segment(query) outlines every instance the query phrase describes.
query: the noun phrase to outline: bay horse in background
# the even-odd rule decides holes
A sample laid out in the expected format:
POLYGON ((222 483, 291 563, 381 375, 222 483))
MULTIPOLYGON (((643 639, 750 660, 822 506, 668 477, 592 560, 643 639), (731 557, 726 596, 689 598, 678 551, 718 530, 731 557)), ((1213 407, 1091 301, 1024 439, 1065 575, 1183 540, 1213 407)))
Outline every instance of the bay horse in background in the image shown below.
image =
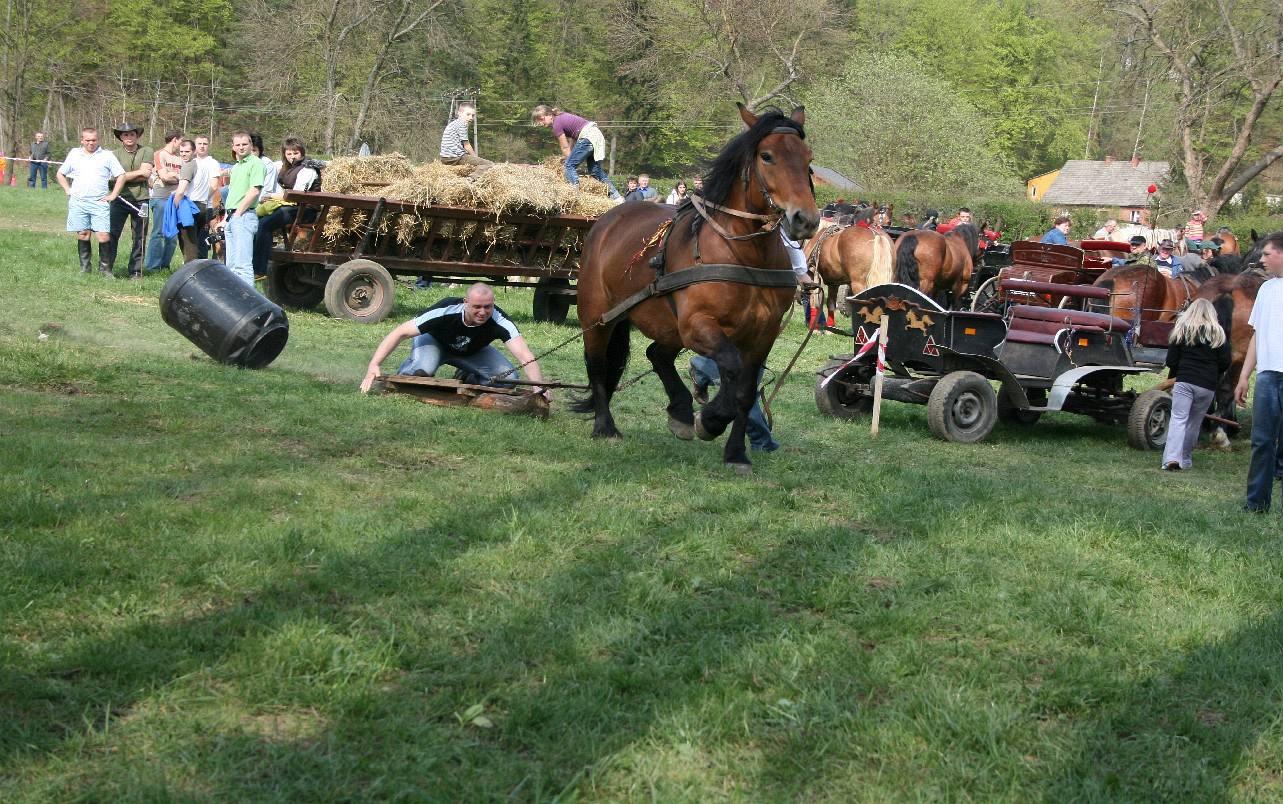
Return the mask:
MULTIPOLYGON (((1223 255, 1236 255, 1240 254, 1240 246, 1238 240, 1229 227, 1220 227, 1212 237, 1213 240, 1218 242, 1220 246, 1219 254, 1223 255)), ((1252 240, 1257 240, 1254 236, 1252 240)))
POLYGON ((796 280, 778 228, 798 242, 813 236, 820 218, 810 179, 811 150, 804 140, 804 109, 798 106, 789 117, 773 109, 757 117, 739 103, 739 113, 748 130, 733 138, 715 159, 704 182, 704 192, 679 208, 653 204, 623 204, 601 215, 585 239, 578 282, 578 315, 584 334, 584 353, 590 392, 572 406, 577 411, 594 413, 593 438, 619 438, 609 406, 628 361, 630 331, 634 326, 653 341, 645 352, 667 395, 669 428, 678 438, 712 440, 730 428, 722 459, 740 474, 752 471, 745 444, 745 423, 757 395, 757 380, 795 296, 796 280), (721 381, 716 396, 695 415, 690 391, 678 374, 674 361, 684 347, 716 361, 721 381))
POLYGON ((930 230, 915 230, 906 232, 899 237, 895 250, 895 281, 917 288, 948 309, 960 304, 968 288, 974 266, 981 253, 979 230, 970 223, 956 225, 946 235, 930 230))
POLYGON ((826 307, 830 324, 834 325, 840 287, 844 284, 849 286, 849 294, 859 293, 868 287, 891 282, 893 278, 893 242, 887 233, 862 225, 853 225, 843 228, 832 226, 823 229, 807 243, 805 250, 809 264, 815 266, 818 282, 826 287, 826 307))
POLYGON ((1110 313, 1116 317, 1132 323, 1134 327, 1143 322, 1156 321, 1173 321, 1192 299, 1199 284, 1185 274, 1175 278, 1164 276, 1155 266, 1144 263, 1131 263, 1107 269, 1093 284, 1110 290, 1110 313))
MULTIPOLYGON (((1215 395, 1212 411, 1216 416, 1237 422, 1234 391, 1245 357, 1247 348, 1254 331, 1248 323, 1258 291, 1267 278, 1257 267, 1241 274, 1224 274, 1213 277, 1199 287, 1194 297, 1210 300, 1217 312, 1218 320, 1231 344, 1231 365, 1221 377, 1215 395)), ((1228 448, 1229 444, 1224 426, 1218 423, 1213 426, 1212 444, 1220 448, 1228 448)))

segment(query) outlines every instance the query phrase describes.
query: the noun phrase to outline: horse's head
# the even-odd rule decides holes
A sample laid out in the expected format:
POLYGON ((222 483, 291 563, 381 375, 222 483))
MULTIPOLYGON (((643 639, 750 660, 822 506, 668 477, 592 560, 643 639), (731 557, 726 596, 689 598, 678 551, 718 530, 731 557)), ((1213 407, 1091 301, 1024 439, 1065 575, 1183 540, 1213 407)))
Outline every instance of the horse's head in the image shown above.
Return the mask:
POLYGON ((776 110, 768 110, 758 117, 741 104, 737 104, 742 118, 749 129, 731 141, 713 163, 706 186, 706 198, 715 203, 727 203, 738 188, 743 194, 744 202, 749 211, 780 214, 783 231, 794 240, 806 239, 814 235, 820 216, 815 200, 810 171, 812 152, 804 139, 804 107, 799 107, 788 117, 776 110))

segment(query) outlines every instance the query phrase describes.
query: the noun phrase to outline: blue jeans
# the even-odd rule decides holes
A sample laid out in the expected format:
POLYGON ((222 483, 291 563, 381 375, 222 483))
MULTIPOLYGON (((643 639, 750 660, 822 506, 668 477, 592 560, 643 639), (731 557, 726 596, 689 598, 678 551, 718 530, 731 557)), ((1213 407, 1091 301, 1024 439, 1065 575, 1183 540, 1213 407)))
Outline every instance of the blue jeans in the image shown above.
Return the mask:
POLYGON ((490 381, 493 376, 504 375, 504 379, 519 379, 512 364, 492 344, 471 355, 460 355, 445 352, 437 340, 431 334, 422 334, 413 339, 411 354, 399 367, 398 374, 409 375, 421 371, 427 376, 432 376, 442 363, 461 369, 471 375, 464 380, 469 383, 495 386, 504 385, 502 381, 490 381))
POLYGON ((1280 427, 1283 427, 1283 372, 1263 371, 1256 374, 1252 414, 1251 453, 1247 486, 1245 508, 1264 511, 1270 508, 1272 491, 1278 466, 1280 427))
POLYGON ((576 187, 579 183, 577 168, 581 162, 586 162, 589 175, 605 184, 608 188, 610 198, 615 199, 621 197, 608 177, 601 163, 593 158, 593 148, 591 142, 587 139, 578 139, 575 143, 565 161, 564 170, 565 180, 576 187))
POLYGON ((36 180, 37 172, 40 176, 41 184, 42 189, 47 189, 48 184, 47 180, 48 166, 47 162, 36 162, 34 161, 30 163, 30 172, 28 182, 29 188, 34 188, 36 180))
MULTIPOLYGON (((756 398, 746 421, 746 431, 752 450, 773 451, 779 448, 779 443, 774 440, 760 405, 760 401, 756 398)), ((699 386, 714 386, 720 383, 719 369, 715 361, 702 355, 696 355, 691 358, 690 367, 693 381, 699 386)), ((765 369, 759 369, 756 380, 757 385, 760 386, 765 369)))
POLYGON ((256 275, 266 275, 269 264, 276 231, 289 228, 296 219, 298 212, 298 207, 293 205, 287 205, 279 207, 269 214, 259 219, 258 228, 255 237, 254 262, 254 268, 256 275))
POLYGON ((146 248, 144 270, 150 272, 162 269, 168 270, 171 266, 172 261, 177 245, 177 236, 167 238, 162 234, 164 209, 168 199, 148 199, 150 228, 146 248))
POLYGON ((254 241, 259 219, 252 208, 242 214, 231 216, 228 220, 226 228, 225 256, 227 267, 252 288, 254 284, 254 268, 253 263, 254 241))

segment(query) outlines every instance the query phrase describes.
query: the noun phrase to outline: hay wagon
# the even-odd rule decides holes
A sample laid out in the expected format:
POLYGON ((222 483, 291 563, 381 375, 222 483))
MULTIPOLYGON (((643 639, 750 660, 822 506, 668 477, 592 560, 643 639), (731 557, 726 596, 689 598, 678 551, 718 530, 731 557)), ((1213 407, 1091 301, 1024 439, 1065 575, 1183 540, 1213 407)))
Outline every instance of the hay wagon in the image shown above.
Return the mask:
POLYGON ((563 322, 573 301, 581 246, 596 218, 577 215, 540 216, 475 208, 421 205, 374 196, 318 192, 286 191, 286 200, 299 204, 298 217, 286 234, 284 247, 274 248, 265 284, 268 296, 281 305, 308 309, 322 303, 334 317, 370 323, 384 320, 394 306, 395 276, 421 277, 430 281, 469 283, 482 280, 491 284, 534 288, 534 319, 563 322))
MULTIPOLYGON (((1126 423, 1129 445, 1139 449, 1162 449, 1171 412, 1171 396, 1156 388, 1139 394, 1125 387, 1124 378, 1162 368, 1135 356, 1129 337, 1130 323, 1105 313, 1032 304, 1012 304, 1004 314, 944 309, 913 287, 886 283, 850 297, 857 347, 874 337, 884 315, 889 323, 884 398, 927 406, 928 423, 934 435, 945 440, 968 443, 984 440, 998 420, 1031 425, 1049 410, 1078 413, 1106 423, 1126 423)), ((819 411, 840 418, 857 418, 871 413, 875 349, 858 356, 835 356, 819 372, 815 395, 819 411)), ((1077 300, 1098 298, 1101 288, 1007 279, 1004 284, 1017 294, 1049 293, 1077 300)))

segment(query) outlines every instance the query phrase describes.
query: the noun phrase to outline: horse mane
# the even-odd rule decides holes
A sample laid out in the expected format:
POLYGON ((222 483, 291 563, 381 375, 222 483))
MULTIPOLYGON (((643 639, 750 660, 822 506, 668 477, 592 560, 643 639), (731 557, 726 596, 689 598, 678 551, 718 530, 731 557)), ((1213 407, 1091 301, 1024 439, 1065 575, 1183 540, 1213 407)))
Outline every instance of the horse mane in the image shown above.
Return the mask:
POLYGON ((791 127, 805 140, 805 133, 802 125, 774 108, 769 108, 760 115, 753 126, 730 140, 714 160, 704 180, 704 198, 713 203, 722 204, 728 199, 736 181, 740 181, 744 178, 743 167, 754 159, 759 144, 778 127, 791 127))
POLYGON ((948 234, 960 236, 966 243, 968 254, 974 258, 977 254, 979 250, 979 231, 975 225, 968 223, 963 223, 954 227, 948 234))

